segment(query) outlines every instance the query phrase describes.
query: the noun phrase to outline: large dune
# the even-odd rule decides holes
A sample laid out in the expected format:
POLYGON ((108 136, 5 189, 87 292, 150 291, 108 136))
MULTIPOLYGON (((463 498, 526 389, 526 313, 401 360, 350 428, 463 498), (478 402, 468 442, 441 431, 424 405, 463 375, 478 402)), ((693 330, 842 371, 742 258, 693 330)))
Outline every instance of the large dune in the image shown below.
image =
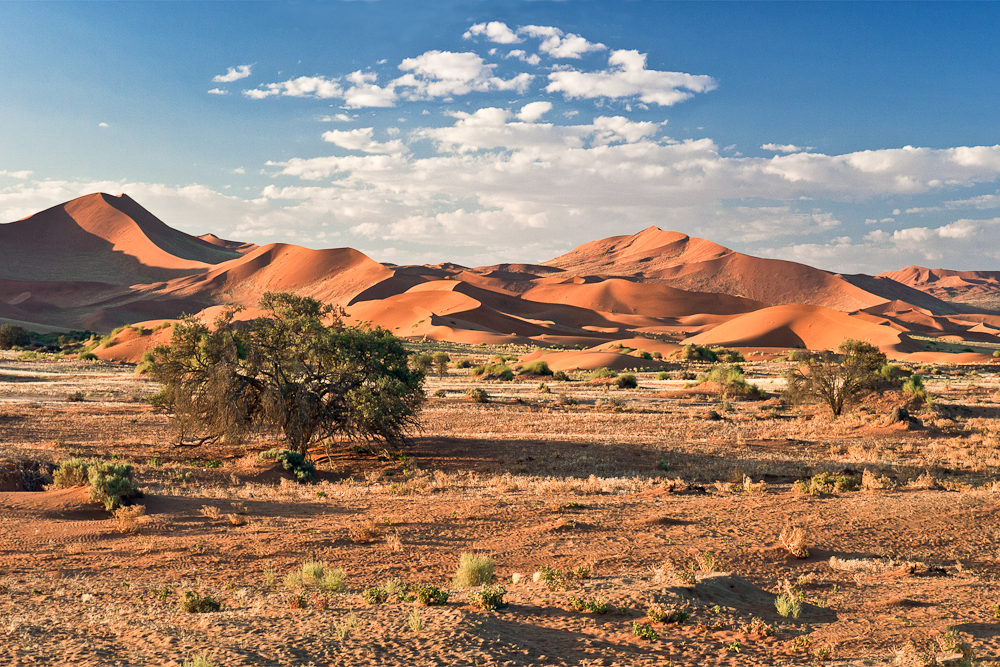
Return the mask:
POLYGON ((958 271, 942 269, 931 269, 919 266, 911 266, 900 270, 881 274, 875 278, 886 278, 928 294, 938 299, 992 309, 1000 309, 1000 271, 958 271))
MULTIPOLYGON (((962 343, 1000 345, 1000 315, 956 302, 970 295, 992 295, 1000 274, 911 269, 881 276, 839 275, 798 263, 747 256, 707 240, 651 227, 637 234, 594 241, 542 265, 507 263, 475 268, 449 263, 421 267, 382 264, 349 247, 317 250, 281 243, 258 246, 207 234, 197 237, 174 230, 126 195, 98 194, 88 195, 0 227, 0 319, 40 331, 76 328, 106 331, 123 324, 167 320, 195 312, 208 319, 227 303, 244 306, 248 317, 264 291, 288 290, 345 307, 349 322, 381 326, 401 336, 471 343, 530 343, 581 347, 549 357, 556 367, 633 366, 648 363, 607 346, 617 341, 632 349, 675 349, 681 341, 753 348, 835 348, 846 338, 866 339, 895 354, 940 354, 909 338, 908 334, 962 343)), ((167 333, 137 335, 127 330, 99 354, 111 360, 135 360, 167 333)))

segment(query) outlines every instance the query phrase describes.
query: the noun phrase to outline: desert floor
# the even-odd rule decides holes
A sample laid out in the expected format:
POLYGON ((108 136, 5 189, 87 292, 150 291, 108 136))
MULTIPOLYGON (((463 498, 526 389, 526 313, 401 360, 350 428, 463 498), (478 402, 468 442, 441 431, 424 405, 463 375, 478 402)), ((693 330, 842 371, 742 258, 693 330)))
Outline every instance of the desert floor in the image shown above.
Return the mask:
MULTIPOLYGON (((297 484, 278 466, 255 456, 275 443, 259 441, 246 448, 176 448, 168 419, 141 400, 157 388, 122 365, 26 360, 0 355, 0 505, 0 663, 7 665, 180 665, 199 653, 216 665, 565 665, 924 664, 958 658, 964 641, 981 664, 1000 661, 1000 526, 996 520, 1000 493, 1000 386, 996 368, 941 367, 926 383, 939 400, 908 426, 889 425, 888 414, 904 398, 887 392, 833 421, 818 407, 792 407, 775 400, 718 405, 719 397, 683 390, 683 382, 642 373, 638 391, 613 390, 578 379, 538 391, 539 379, 478 385, 460 370, 428 381, 423 430, 398 452, 340 442, 312 452, 320 470, 314 483, 297 484), (70 456, 118 458, 134 464, 145 515, 117 521, 89 500, 86 488, 43 490, 46 467, 70 456), (492 556, 509 608, 485 612, 470 604, 469 591, 451 584, 460 556, 464 552, 492 556), (440 586, 451 592, 447 605, 423 607, 407 601, 365 605, 361 593, 389 578, 440 586), (287 587, 286 576, 311 560, 345 572, 346 591, 330 593, 287 587), (818 494, 796 492, 793 483, 825 472, 859 474, 869 471, 867 489, 818 494), (633 634, 653 603, 688 612, 686 622, 653 624, 655 640, 633 634), (215 613, 183 614, 178 603, 189 590, 212 596, 224 606, 215 613), (797 559, 779 544, 781 531, 791 526, 805 529, 810 557, 797 559), (590 571, 552 588, 531 576, 544 567, 590 571), (773 600, 787 590, 804 602, 798 619, 779 616, 773 600), (570 599, 607 602, 605 614, 576 611, 570 599), (493 400, 476 404, 463 394, 473 385, 485 388, 493 400), (423 628, 411 629, 415 609, 423 628)), ((750 381, 778 388, 783 363, 746 364, 750 381)))

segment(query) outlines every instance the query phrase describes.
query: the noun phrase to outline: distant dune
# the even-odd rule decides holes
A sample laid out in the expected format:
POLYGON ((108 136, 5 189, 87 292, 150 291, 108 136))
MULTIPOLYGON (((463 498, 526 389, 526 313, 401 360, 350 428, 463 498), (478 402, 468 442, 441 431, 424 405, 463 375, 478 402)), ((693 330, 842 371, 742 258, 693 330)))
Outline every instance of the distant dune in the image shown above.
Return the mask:
POLYGON ((846 338, 866 339, 897 357, 983 361, 990 358, 975 352, 949 356, 911 337, 936 337, 944 343, 1000 345, 1000 313, 974 305, 1000 301, 1000 272, 959 272, 912 267, 881 276, 839 275, 801 264, 740 254, 710 241, 651 227, 637 234, 594 241, 541 265, 503 264, 474 268, 449 263, 431 266, 384 265, 351 248, 315 250, 287 244, 254 245, 206 234, 196 237, 172 229, 126 195, 98 194, 88 195, 0 227, 0 320, 40 330, 83 329, 106 331, 124 324, 143 323, 144 331, 126 329, 99 355, 110 360, 135 361, 156 343, 167 340, 170 328, 151 331, 154 325, 190 312, 211 321, 223 304, 246 306, 245 318, 253 316, 260 295, 269 290, 289 290, 344 307, 350 323, 381 326, 400 336, 471 343, 530 343, 578 348, 545 354, 552 368, 657 367, 662 361, 645 359, 637 352, 622 354, 618 346, 668 356, 684 343, 748 348, 835 348, 846 338))

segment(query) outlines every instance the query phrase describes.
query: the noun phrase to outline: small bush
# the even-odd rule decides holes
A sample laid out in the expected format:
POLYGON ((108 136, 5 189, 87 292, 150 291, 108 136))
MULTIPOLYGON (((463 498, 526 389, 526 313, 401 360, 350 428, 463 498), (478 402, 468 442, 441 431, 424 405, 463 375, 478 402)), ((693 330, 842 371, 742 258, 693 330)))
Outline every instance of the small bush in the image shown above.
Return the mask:
POLYGON ((122 506, 126 500, 140 496, 137 486, 132 482, 132 466, 124 464, 96 461, 88 464, 88 480, 90 487, 90 499, 100 503, 110 512, 122 506))
POLYGON ((802 610, 802 605, 800 601, 787 594, 782 594, 777 596, 775 600, 775 606, 779 615, 783 617, 789 617, 797 619, 800 615, 802 610))
POLYGON ((181 667, 216 667, 216 664, 203 654, 192 654, 190 658, 182 662, 181 667))
POLYGON ((714 351, 706 347, 689 344, 682 347, 679 353, 679 359, 687 361, 694 361, 715 362, 719 361, 718 357, 714 351))
POLYGON ((470 601, 474 606, 481 608, 487 611, 495 611, 505 609, 509 606, 504 600, 506 589, 501 583, 494 586, 483 584, 479 590, 470 591, 469 595, 470 601))
POLYGON ((667 371, 662 371, 657 374, 657 380, 661 380, 661 381, 670 379, 670 375, 667 371))
POLYGON ((432 360, 435 372, 439 378, 443 378, 447 373, 448 365, 451 360, 449 355, 441 350, 432 354, 432 360))
POLYGON ((604 614, 608 612, 609 606, 602 597, 592 601, 574 597, 569 597, 569 604, 576 610, 582 612, 588 612, 596 614, 604 614))
POLYGON ((511 381, 514 377, 513 371, 504 363, 498 364, 486 364, 474 367, 471 374, 479 376, 483 379, 490 380, 511 381))
POLYGON ((636 376, 630 373, 626 373, 617 377, 615 381, 615 386, 620 389, 638 389, 638 382, 636 376))
POLYGON ((607 367, 601 367, 591 371, 589 376, 591 380, 608 379, 612 379, 618 376, 617 372, 607 367))
POLYGON ((279 461, 284 469, 293 473, 297 481, 302 482, 309 482, 315 473, 315 465, 312 461, 308 460, 301 454, 295 451, 287 449, 279 449, 275 448, 260 453, 258 457, 262 460, 275 460, 279 461))
POLYGON ((489 556, 466 553, 461 553, 460 562, 453 581, 454 587, 469 587, 489 584, 494 578, 495 563, 489 556))
POLYGON ((449 597, 448 593, 433 585, 417 585, 413 591, 417 602, 423 606, 443 605, 447 603, 449 597))
POLYGON ((408 616, 407 621, 407 625, 412 632, 418 632, 424 629, 422 618, 419 609, 413 609, 408 616))
POLYGON ((0 349, 5 350, 9 350, 15 347, 22 347, 29 344, 30 338, 28 331, 21 326, 9 324, 2 324, 0 327, 0 349))
POLYGON ((180 607, 183 612, 188 613, 205 613, 216 612, 220 610, 222 605, 216 600, 209 595, 202 596, 198 593, 193 591, 188 591, 180 602, 180 607))
POLYGON ((808 537, 807 531, 803 527, 790 525, 781 530, 779 537, 779 541, 782 547, 786 549, 790 554, 800 559, 808 558, 810 554, 807 541, 808 537))
POLYGON ((640 623, 637 621, 633 621, 632 627, 632 631, 635 636, 651 641, 658 639, 658 634, 649 623, 640 623))
POLYGON ((475 403, 488 403, 490 399, 489 395, 484 389, 476 387, 477 388, 471 388, 464 393, 475 403))
POLYGON ((86 485, 89 481, 88 472, 88 465, 87 461, 77 458, 71 458, 60 462, 59 467, 53 472, 53 482, 56 488, 69 488, 86 485))
POLYGON ((362 598, 365 603, 371 605, 381 604, 387 601, 389 597, 386 591, 381 586, 375 586, 364 590, 362 594, 362 598))
POLYGON ((924 385, 922 376, 918 375, 913 375, 902 383, 902 392, 918 403, 926 403, 928 400, 928 393, 924 385))
POLYGON ((467 369, 473 366, 471 360, 467 359, 462 359, 455 362, 455 367, 459 369, 467 369))
POLYGON ((665 607, 658 604, 653 604, 647 610, 647 617, 651 623, 682 623, 689 618, 689 614, 674 607, 665 607))
POLYGON ((550 369, 546 361, 542 360, 538 360, 525 365, 520 371, 521 374, 530 374, 538 376, 549 376, 554 374, 550 369))
POLYGON ((722 396, 736 395, 745 396, 749 398, 763 398, 763 393, 759 388, 747 382, 740 366, 736 365, 715 365, 706 373, 699 374, 693 384, 688 386, 698 386, 705 383, 711 383, 717 385, 722 396))
POLYGON ((722 347, 714 347, 710 349, 720 363, 734 363, 746 361, 741 352, 735 349, 729 349, 722 347))
POLYGON ((808 495, 828 495, 838 492, 856 491, 861 487, 862 476, 841 474, 822 473, 807 480, 798 480, 793 485, 793 491, 808 495))
POLYGON ((98 361, 99 357, 95 354, 89 351, 78 355, 77 359, 81 361, 98 361))
POLYGON ((66 400, 69 402, 83 402, 85 399, 85 395, 83 391, 76 391, 68 394, 66 400))
POLYGON ((558 381, 569 381, 570 377, 563 371, 556 371, 553 375, 553 380, 558 381))

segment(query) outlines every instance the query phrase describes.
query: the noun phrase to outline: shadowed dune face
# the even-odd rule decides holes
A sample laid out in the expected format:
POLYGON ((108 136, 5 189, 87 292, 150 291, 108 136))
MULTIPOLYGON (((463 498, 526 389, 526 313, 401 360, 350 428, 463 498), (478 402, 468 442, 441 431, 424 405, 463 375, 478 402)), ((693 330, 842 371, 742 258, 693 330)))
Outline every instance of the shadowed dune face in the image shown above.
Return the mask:
POLYGON ((942 269, 933 269, 917 266, 911 266, 897 271, 880 274, 875 278, 887 278, 942 300, 956 302, 976 307, 994 310, 1000 309, 1000 271, 958 271, 942 269))
MULTIPOLYGON (((265 291, 288 290, 347 308, 350 322, 380 326, 400 336, 473 343, 559 344, 583 347, 552 361, 565 368, 649 361, 603 358, 612 353, 600 344, 637 339, 636 349, 654 350, 654 337, 672 350, 682 342, 763 348, 835 348, 846 338, 866 339, 898 355, 925 350, 906 334, 936 337, 948 342, 1000 343, 1000 316, 935 297, 934 288, 951 296, 965 286, 987 293, 1000 283, 996 275, 986 272, 949 272, 910 267, 895 276, 842 276, 797 263, 746 256, 710 241, 652 227, 636 234, 593 241, 542 265, 502 264, 473 268, 447 263, 430 266, 384 265, 351 248, 317 250, 281 243, 258 246, 206 234, 198 238, 172 229, 126 195, 91 194, 0 227, 0 319, 43 331, 62 328, 108 331, 120 325, 176 318, 183 313, 210 314, 227 303, 252 308, 265 291)), ((107 358, 136 361, 151 342, 121 335, 107 358)))

